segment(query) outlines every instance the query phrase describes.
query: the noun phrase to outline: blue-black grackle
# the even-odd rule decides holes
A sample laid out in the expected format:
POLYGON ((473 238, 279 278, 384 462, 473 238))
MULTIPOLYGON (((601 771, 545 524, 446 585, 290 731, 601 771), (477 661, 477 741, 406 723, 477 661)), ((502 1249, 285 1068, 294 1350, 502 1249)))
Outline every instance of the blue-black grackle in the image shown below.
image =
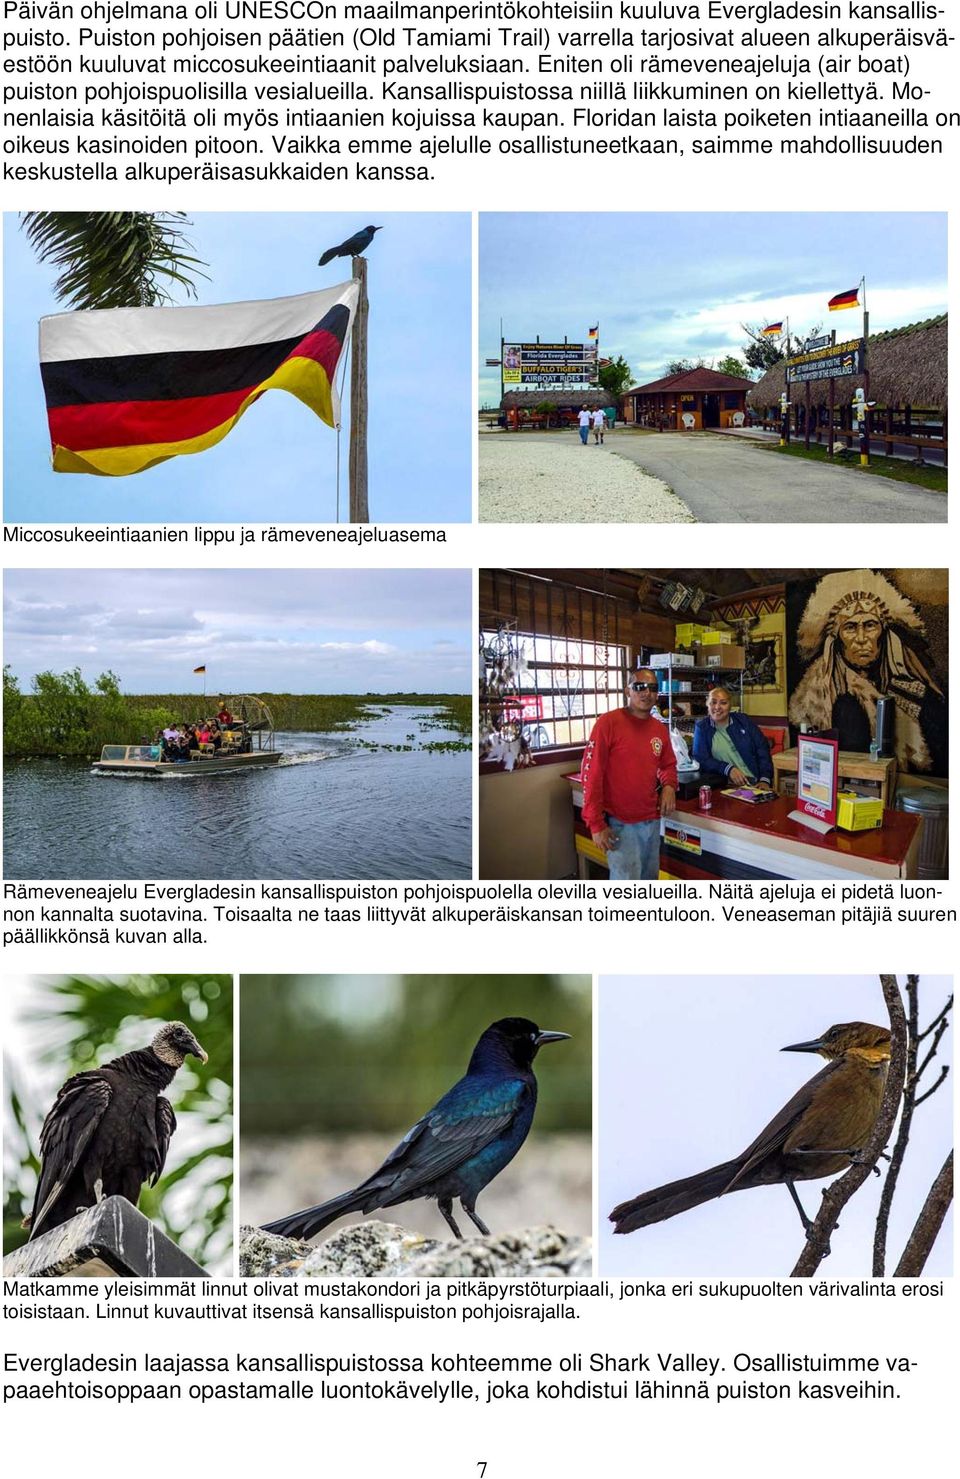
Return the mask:
POLYGON ((320 258, 318 265, 322 266, 337 257, 349 257, 361 255, 371 243, 376 232, 384 228, 379 226, 367 225, 338 245, 326 250, 320 258))
POLYGON ((812 1225, 801 1204, 793 1183, 838 1174, 852 1164, 871 1137, 882 1103, 891 1051, 890 1029, 859 1022, 835 1025, 816 1040, 790 1045, 781 1051, 818 1053, 829 1060, 826 1067, 805 1083, 748 1148, 736 1158, 695 1175, 667 1184, 618 1205, 609 1215, 617 1233, 627 1233, 671 1217, 731 1191, 765 1185, 786 1183, 808 1234, 812 1225))
POLYGON ((537 1082, 531 1066, 541 1045, 568 1038, 570 1034, 543 1030, 525 1017, 500 1019, 485 1030, 474 1048, 466 1073, 409 1131, 376 1172, 355 1188, 328 1201, 266 1224, 263 1230, 283 1236, 309 1238, 335 1220, 351 1212, 369 1212, 419 1198, 436 1199, 443 1216, 456 1238, 463 1237, 452 1214, 453 1198, 458 1198, 464 1211, 483 1235, 490 1232, 474 1209, 478 1195, 518 1153, 530 1130, 537 1101, 537 1082))

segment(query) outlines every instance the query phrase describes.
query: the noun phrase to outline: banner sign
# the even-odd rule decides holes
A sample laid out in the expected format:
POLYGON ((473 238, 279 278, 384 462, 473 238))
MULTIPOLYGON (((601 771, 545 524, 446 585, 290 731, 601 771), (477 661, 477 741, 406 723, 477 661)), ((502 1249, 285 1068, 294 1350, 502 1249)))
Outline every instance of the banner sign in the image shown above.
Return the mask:
POLYGON ((543 700, 540 694, 525 694, 506 696, 502 699, 502 706, 504 718, 507 722, 526 723, 538 721, 543 718, 543 700))
POLYGON ((567 386, 596 384, 597 375, 597 351, 595 343, 503 343, 503 380, 505 384, 539 386, 567 386))
POLYGON ((789 385, 824 379, 852 377, 863 373, 864 351, 864 340, 860 338, 814 350, 786 360, 786 377, 789 385))
POLYGON ((832 829, 836 825, 837 805, 839 744, 837 740, 801 734, 798 737, 798 772, 797 795, 798 810, 832 829))

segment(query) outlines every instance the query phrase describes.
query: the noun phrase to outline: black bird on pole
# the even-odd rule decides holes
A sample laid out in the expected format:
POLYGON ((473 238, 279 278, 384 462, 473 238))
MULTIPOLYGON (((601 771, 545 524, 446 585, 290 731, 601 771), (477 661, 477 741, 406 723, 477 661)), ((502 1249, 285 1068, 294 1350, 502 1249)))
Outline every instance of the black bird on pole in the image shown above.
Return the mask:
POLYGON ((155 1183, 162 1173, 176 1120, 171 1104, 159 1091, 170 1084, 188 1054, 206 1063, 207 1055, 191 1031, 180 1022, 162 1025, 147 1048, 131 1051, 97 1068, 75 1074, 62 1085, 40 1133, 41 1168, 32 1213, 24 1222, 32 1240, 110 1196, 120 1194, 136 1206, 143 1182, 155 1183))
POLYGON ((338 245, 327 249, 320 258, 318 265, 322 266, 337 257, 353 257, 363 254, 372 241, 376 232, 384 228, 380 226, 368 225, 338 245))
POLYGON ((891 1035, 889 1029, 861 1022, 834 1025, 818 1039, 786 1046, 782 1051, 818 1053, 828 1060, 827 1066, 801 1088, 740 1156, 695 1175, 664 1185, 620 1204, 609 1215, 617 1233, 628 1233, 674 1216, 719 1196, 741 1189, 782 1183, 787 1186, 807 1233, 813 1225, 799 1201, 794 1182, 836 1175, 854 1163, 871 1136, 882 1103, 891 1051, 891 1035))
POLYGON ((366 1213, 420 1198, 436 1199, 441 1213, 456 1238, 463 1238, 452 1212, 453 1198, 458 1198, 465 1213, 484 1236, 490 1232, 475 1210, 478 1193, 504 1169, 522 1147, 532 1124, 537 1098, 537 1081, 532 1070, 533 1060, 541 1046, 569 1038, 569 1033, 542 1030, 528 1018, 503 1018, 486 1029, 475 1046, 465 1075, 410 1130, 377 1171, 358 1186, 333 1199, 264 1225, 265 1232, 306 1240, 338 1218, 352 1212, 366 1213))

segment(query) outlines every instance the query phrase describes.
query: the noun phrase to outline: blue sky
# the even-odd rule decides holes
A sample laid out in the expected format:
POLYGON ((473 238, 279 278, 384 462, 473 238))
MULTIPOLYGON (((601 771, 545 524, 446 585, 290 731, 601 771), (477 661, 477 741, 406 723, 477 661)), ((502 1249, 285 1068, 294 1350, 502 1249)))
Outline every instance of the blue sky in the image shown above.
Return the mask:
POLYGON ((38 670, 62 671, 78 666, 89 683, 108 668, 117 674, 126 693, 201 691, 193 668, 207 665, 207 691, 264 691, 304 693, 410 692, 470 692, 471 675, 471 575, 464 570, 7 570, 4 582, 4 655, 25 690, 38 670))
POLYGON ((479 216, 479 364, 481 405, 500 401, 499 371, 484 368, 485 358, 499 356, 501 317, 505 340, 579 341, 599 322, 600 355, 627 359, 637 384, 658 378, 672 359, 741 355, 745 337, 739 325, 790 318, 791 330, 807 332, 818 322, 842 335, 859 333, 861 320, 857 311, 827 312, 827 300, 866 277, 872 332, 895 327, 947 310, 947 216, 940 213, 494 213, 479 216))
MULTIPOLYGON (((745 1149, 800 1086, 826 1065, 820 1055, 781 1053, 785 1045, 814 1039, 834 1024, 859 1020, 886 1026, 889 1019, 877 975, 729 976, 601 977, 599 989, 599 1270, 606 1276, 787 1276, 805 1243, 800 1221, 784 1185, 753 1188, 709 1202, 676 1217, 626 1235, 614 1235, 607 1213, 622 1200, 730 1159, 745 1149)), ((891 1213, 887 1268, 896 1264, 928 1191, 952 1143, 953 1071, 941 1089, 917 1110, 891 1213)), ((883 1179, 871 1176, 843 1211, 823 1277, 870 1274, 874 1222, 883 1179)), ((919 992, 921 1026, 936 1016, 953 989, 950 977, 920 975, 919 992)), ((949 1216, 927 1264, 927 1278, 952 1274, 949 1216)), ((825 1179, 797 1183, 799 1197, 811 1217, 817 1212, 825 1179)), ((952 1034, 948 1032, 922 1087, 933 1085, 941 1064, 953 1063, 952 1034)))
MULTIPOLYGON (((254 405, 222 443, 200 454, 175 459, 130 478, 53 474, 37 355, 37 322, 42 315, 63 310, 52 295, 56 269, 38 265, 13 214, 4 216, 5 519, 38 522, 281 521, 334 522, 336 505, 336 434, 291 395, 272 391, 254 405)), ((371 520, 383 522, 469 522, 471 507, 471 229, 467 213, 381 213, 372 220, 384 226, 369 251, 369 496, 371 520)), ((188 234, 211 279, 198 281, 198 303, 211 303, 283 296, 335 284, 349 277, 349 258, 318 268, 320 252, 352 234, 370 218, 354 213, 193 213, 188 234)), ((345 422, 341 445, 341 518, 345 518, 349 388, 344 393, 345 422)))

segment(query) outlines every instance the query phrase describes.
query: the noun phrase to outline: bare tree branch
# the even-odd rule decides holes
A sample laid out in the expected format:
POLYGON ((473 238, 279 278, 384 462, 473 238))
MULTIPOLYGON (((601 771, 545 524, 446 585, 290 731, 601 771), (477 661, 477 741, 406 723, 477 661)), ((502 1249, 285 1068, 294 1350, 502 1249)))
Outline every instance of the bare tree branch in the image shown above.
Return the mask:
POLYGON ((937 1052, 940 1041, 947 1029, 948 1023, 947 1017, 941 1014, 930 1048, 917 1069, 915 1077, 919 1080, 937 1052))
POLYGON ((922 1095, 916 1094, 921 1079, 937 1052, 940 1041, 946 1031, 953 1000, 951 996, 925 1030, 919 1030, 919 976, 910 974, 907 978, 907 1022, 908 1032, 905 1076, 900 1124, 880 1200, 875 1228, 872 1272, 875 1277, 883 1277, 886 1270, 886 1249, 891 1208, 909 1141, 914 1110, 939 1087, 949 1073, 949 1067, 944 1064, 936 1082, 922 1095), (919 1045, 933 1032, 933 1039, 925 1056, 918 1066, 919 1045))
POLYGON ((918 1036, 918 1041, 923 1041, 936 1027, 941 1020, 949 1015, 953 1005, 954 997, 952 992, 942 1009, 926 1028, 918 1036))
POLYGON ((930 1088, 915 1099, 915 1107, 919 1106, 927 1099, 938 1089, 948 1076, 950 1070, 948 1065, 942 1065, 937 1079, 930 1088))
POLYGON ((855 1165, 824 1191, 820 1210, 809 1232, 806 1243, 791 1273, 791 1277, 808 1277, 813 1275, 829 1252, 830 1238, 843 1208, 871 1173, 890 1135, 898 1111, 905 1076, 907 1044, 907 1022, 900 990, 895 975, 881 975, 880 980, 891 1028, 891 1055, 884 1095, 874 1131, 855 1165))
POLYGON ((905 1071, 900 1123, 889 1166, 882 1190, 874 1232, 872 1271, 874 1278, 885 1275, 887 1234, 892 1203, 908 1143, 914 1106, 912 1089, 917 1077, 916 1067, 918 1050, 918 1025, 919 1019, 918 976, 907 975, 907 1034, 905 1056, 905 1071))
POLYGON ((929 1191, 923 1207, 894 1272, 894 1277, 919 1277, 922 1273, 929 1255, 938 1235, 953 1195, 953 1152, 951 1151, 929 1191))

